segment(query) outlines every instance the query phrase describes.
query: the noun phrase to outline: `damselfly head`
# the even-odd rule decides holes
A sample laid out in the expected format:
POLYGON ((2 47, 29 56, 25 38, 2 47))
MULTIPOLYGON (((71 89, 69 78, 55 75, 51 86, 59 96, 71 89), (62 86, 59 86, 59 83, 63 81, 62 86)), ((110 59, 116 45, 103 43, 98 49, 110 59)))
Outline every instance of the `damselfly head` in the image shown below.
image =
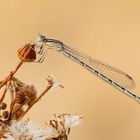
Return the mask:
POLYGON ((36 39, 37 42, 45 42, 43 43, 47 42, 47 40, 46 36, 39 34, 38 35, 36 39))
POLYGON ((55 39, 47 38, 46 36, 39 34, 37 37, 36 41, 37 41, 38 46, 44 46, 48 49, 52 48, 50 49, 54 48, 56 51, 60 52, 64 50, 64 46, 63 42, 60 41, 55 39))
POLYGON ((36 58, 35 45, 36 44, 27 44, 21 48, 19 48, 17 52, 18 52, 18 55, 19 59, 25 62, 33 62, 36 58))

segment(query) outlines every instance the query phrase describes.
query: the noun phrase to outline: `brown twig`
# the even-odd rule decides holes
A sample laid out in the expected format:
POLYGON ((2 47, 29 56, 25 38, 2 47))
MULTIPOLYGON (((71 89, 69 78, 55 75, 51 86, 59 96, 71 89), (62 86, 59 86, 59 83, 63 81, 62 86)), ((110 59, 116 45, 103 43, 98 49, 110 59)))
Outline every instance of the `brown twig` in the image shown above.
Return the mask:
POLYGON ((13 76, 21 66, 23 63, 23 61, 21 60, 15 69, 12 71, 10 73, 3 81, 1 81, 0 85, 0 89, 9 81, 11 80, 13 76))

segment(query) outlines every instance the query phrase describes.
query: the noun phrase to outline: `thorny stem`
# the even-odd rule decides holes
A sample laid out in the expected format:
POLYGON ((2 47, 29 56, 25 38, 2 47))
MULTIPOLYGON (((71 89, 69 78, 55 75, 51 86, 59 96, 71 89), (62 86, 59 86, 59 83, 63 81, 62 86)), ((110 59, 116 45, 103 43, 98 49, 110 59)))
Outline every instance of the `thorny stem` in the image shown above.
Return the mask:
POLYGON ((23 61, 21 60, 15 69, 11 72, 10 73, 5 79, 6 80, 1 81, 0 85, 0 89, 9 81, 11 80, 13 76, 21 66, 23 63, 23 61))
POLYGON ((46 88, 35 101, 31 104, 30 105, 24 112, 17 120, 17 122, 21 119, 22 119, 25 114, 31 109, 33 105, 39 101, 53 86, 53 83, 50 83, 48 80, 49 84, 46 88))

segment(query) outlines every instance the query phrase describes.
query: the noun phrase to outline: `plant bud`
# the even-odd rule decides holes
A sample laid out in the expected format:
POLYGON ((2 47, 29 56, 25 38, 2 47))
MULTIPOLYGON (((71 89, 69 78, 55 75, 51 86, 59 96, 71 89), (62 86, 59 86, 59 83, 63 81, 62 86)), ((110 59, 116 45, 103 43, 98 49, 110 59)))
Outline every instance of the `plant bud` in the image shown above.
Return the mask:
POLYGON ((33 62, 36 58, 35 45, 36 44, 27 44, 21 48, 19 48, 17 52, 18 52, 18 55, 19 59, 25 62, 33 62))

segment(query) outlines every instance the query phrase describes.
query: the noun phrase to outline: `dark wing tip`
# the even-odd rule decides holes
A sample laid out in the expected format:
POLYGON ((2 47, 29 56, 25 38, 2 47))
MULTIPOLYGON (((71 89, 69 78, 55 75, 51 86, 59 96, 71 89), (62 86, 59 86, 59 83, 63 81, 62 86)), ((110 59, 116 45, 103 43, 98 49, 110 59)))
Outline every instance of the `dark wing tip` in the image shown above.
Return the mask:
POLYGON ((129 79, 130 83, 128 87, 126 88, 133 89, 137 86, 136 85, 134 80, 130 75, 126 74, 126 77, 129 79))

